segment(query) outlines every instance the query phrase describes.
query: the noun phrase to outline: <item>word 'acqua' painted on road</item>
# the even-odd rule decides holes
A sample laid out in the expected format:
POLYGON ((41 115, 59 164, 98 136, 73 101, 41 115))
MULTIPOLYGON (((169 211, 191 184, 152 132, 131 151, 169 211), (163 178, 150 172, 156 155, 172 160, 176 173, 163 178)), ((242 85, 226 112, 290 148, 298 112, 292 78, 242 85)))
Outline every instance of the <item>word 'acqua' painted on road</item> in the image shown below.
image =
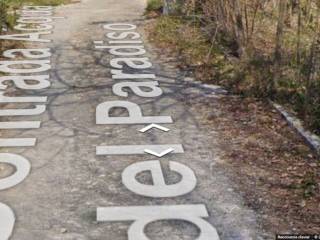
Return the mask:
MULTIPOLYGON (((30 49, 10 49, 3 52, 3 57, 8 58, 0 62, 0 104, 10 104, 14 107, 0 109, 0 116, 8 118, 17 118, 25 116, 34 116, 39 115, 45 112, 46 108, 47 96, 12 96, 8 96, 9 85, 13 86, 18 89, 25 91, 34 91, 48 88, 51 84, 49 75, 44 73, 51 69, 51 64, 50 60, 51 54, 50 48, 34 48, 30 49), (15 104, 22 104, 25 106, 31 106, 31 108, 15 108, 15 104)), ((0 36, 0 41, 20 41, 42 43, 47 43, 52 40, 42 38, 42 35, 47 35, 51 33, 53 18, 53 8, 49 6, 24 6, 20 12, 20 16, 14 29, 23 33, 0 36)), ((0 191, 4 191, 17 185, 24 181, 29 174, 31 169, 31 165, 28 159, 18 154, 3 152, 0 155, 0 163, 15 166, 15 172, 11 175, 0 179, 0 191)), ((15 216, 12 209, 6 204, 0 202, 0 240, 8 240, 12 234, 15 223, 15 216)), ((12 130, 15 129, 36 129, 41 127, 41 121, 23 121, 16 119, 12 121, 0 121, 0 129, 12 130)), ((36 145, 36 138, 0 138, 0 148, 25 147, 31 147, 36 145)))
MULTIPOLYGON (((108 49, 109 53, 115 56, 117 56, 110 61, 112 78, 118 82, 114 84, 112 89, 114 94, 121 97, 128 97, 128 92, 124 91, 125 87, 129 89, 136 95, 143 98, 152 98, 161 96, 164 92, 160 87, 155 74, 145 73, 144 70, 152 68, 152 64, 148 58, 143 56, 146 52, 141 40, 140 34, 133 30, 137 28, 135 25, 123 23, 116 23, 114 24, 107 24, 102 27, 107 31, 108 45, 103 45, 103 41, 94 41, 95 49, 108 49)), ((149 240, 144 230, 147 225, 153 222, 162 220, 171 220, 186 221, 197 226, 200 231, 198 240, 218 240, 219 237, 216 230, 209 222, 203 219, 209 216, 206 206, 202 204, 190 205, 133 206, 125 206, 101 207, 97 208, 97 222, 115 222, 124 221, 133 222, 128 229, 128 239, 133 240, 149 240)), ((127 167, 122 173, 122 181, 126 188, 138 195, 151 198, 169 198, 182 196, 191 192, 196 187, 197 181, 194 171, 186 165, 173 161, 169 162, 170 170, 177 173, 181 176, 180 181, 174 184, 166 184, 160 160, 149 160, 135 163, 127 167), (137 175, 146 171, 150 172, 153 184, 147 185, 140 182, 136 179, 137 175)), ((96 124, 130 124, 147 125, 139 131, 146 134, 152 128, 157 128, 165 132, 171 130, 158 124, 173 124, 173 119, 169 116, 144 116, 142 110, 138 104, 128 101, 108 101, 98 105, 96 109, 96 124), (112 108, 123 108, 128 112, 128 116, 114 116, 110 113, 112 108)), ((177 144, 167 144, 165 145, 153 145, 97 146, 96 151, 96 155, 115 155, 148 154, 161 158, 169 154, 184 153, 183 145, 177 144)))

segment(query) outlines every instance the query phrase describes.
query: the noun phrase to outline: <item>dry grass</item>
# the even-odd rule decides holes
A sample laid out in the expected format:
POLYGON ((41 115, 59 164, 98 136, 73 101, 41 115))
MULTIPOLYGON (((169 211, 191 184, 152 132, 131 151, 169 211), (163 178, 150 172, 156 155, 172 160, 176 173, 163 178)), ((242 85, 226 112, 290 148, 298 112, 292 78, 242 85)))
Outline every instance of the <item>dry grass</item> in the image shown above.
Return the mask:
POLYGON ((210 24, 185 15, 163 16, 156 19, 149 28, 150 39, 162 48, 169 48, 181 59, 181 67, 194 73, 196 78, 205 82, 210 82, 224 86, 234 93, 246 96, 262 98, 267 98, 271 97, 278 102, 287 106, 301 118, 305 121, 307 127, 313 130, 315 134, 320 134, 320 80, 314 80, 311 97, 307 98, 307 84, 311 42, 315 31, 315 23, 311 23, 302 29, 300 34, 301 48, 300 53, 301 59, 300 64, 297 59, 297 16, 291 18, 291 22, 286 24, 284 36, 283 59, 276 85, 271 85, 275 80, 275 66, 274 55, 277 20, 277 13, 275 9, 266 8, 264 12, 259 13, 256 20, 255 30, 247 50, 249 55, 240 59, 235 50, 235 42, 223 35, 213 34, 210 24), (305 112, 307 100, 312 101, 308 108, 308 112, 305 112))
POLYGON ((148 12, 155 11, 157 12, 162 10, 163 6, 163 1, 161 0, 148 0, 147 2, 147 6, 146 11, 148 12))
POLYGON ((217 136, 218 146, 214 145, 219 159, 218 163, 220 168, 224 170, 229 178, 233 180, 233 186, 238 193, 242 195, 247 206, 255 211, 260 222, 266 229, 273 233, 320 233, 320 176, 319 172, 320 162, 303 141, 287 124, 281 116, 268 104, 254 99, 233 97, 229 96, 218 100, 208 101, 200 101, 191 105, 203 119, 201 124, 208 127, 217 136))
POLYGON ((53 6, 57 6, 63 4, 67 4, 71 2, 71 0, 7 0, 8 4, 12 7, 15 8, 19 8, 23 5, 32 5, 53 6))
POLYGON ((186 70, 193 72, 198 80, 209 82, 219 74, 221 75, 228 74, 232 68, 232 65, 226 61, 222 50, 215 44, 211 44, 206 35, 201 30, 198 22, 190 22, 178 17, 167 17, 163 16, 151 21, 150 21, 146 28, 149 35, 149 39, 162 49, 166 49, 178 57, 181 61, 180 67, 186 70))

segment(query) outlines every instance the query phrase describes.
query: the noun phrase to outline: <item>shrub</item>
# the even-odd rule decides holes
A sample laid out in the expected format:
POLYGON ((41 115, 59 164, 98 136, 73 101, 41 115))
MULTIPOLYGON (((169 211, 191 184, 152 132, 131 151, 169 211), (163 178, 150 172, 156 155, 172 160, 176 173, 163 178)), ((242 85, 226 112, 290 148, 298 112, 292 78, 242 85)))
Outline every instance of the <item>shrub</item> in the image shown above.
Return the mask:
POLYGON ((147 5, 147 9, 146 7, 147 12, 156 11, 161 11, 163 7, 163 1, 161 0, 148 0, 147 5))

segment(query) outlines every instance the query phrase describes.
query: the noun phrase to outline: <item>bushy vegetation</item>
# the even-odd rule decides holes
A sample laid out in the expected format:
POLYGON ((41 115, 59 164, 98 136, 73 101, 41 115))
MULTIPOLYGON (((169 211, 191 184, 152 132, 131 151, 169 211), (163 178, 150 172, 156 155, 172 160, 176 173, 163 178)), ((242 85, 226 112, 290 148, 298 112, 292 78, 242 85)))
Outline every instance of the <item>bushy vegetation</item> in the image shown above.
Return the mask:
POLYGON ((70 2, 70 0, 0 0, 0 34, 5 30, 11 29, 15 22, 17 16, 16 11, 17 10, 23 5, 47 5, 54 6, 70 2))
POLYGON ((49 5, 51 6, 55 6, 66 3, 71 2, 68 0, 1 0, 2 2, 6 2, 7 5, 14 8, 18 8, 23 5, 32 5, 45 6, 49 5))
POLYGON ((4 28, 7 21, 7 11, 8 9, 7 5, 5 1, 0 1, 0 33, 2 32, 3 28, 4 28))
POLYGON ((157 41, 163 44, 171 44, 177 50, 181 52, 190 68, 194 68, 198 78, 208 81, 213 81, 228 87, 236 93, 262 98, 269 98, 290 106, 295 110, 316 133, 320 134, 320 0, 214 0, 165 0, 166 15, 159 18, 151 36, 157 41))
POLYGON ((150 11, 158 11, 162 10, 163 6, 163 1, 159 0, 148 0, 147 5, 147 9, 145 10, 150 11))

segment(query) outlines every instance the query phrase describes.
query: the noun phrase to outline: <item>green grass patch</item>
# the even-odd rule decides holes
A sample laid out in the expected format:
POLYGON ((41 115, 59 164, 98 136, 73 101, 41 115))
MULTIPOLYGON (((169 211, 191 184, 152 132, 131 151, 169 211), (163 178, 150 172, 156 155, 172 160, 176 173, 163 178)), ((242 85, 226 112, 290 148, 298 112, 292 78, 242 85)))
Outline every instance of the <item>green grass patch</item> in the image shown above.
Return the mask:
MULTIPOLYGON (((24 5, 47 6, 56 6, 62 4, 66 4, 71 2, 71 0, 0 0, 0 34, 7 34, 13 32, 13 28, 16 23, 17 19, 19 16, 18 12, 15 10, 19 10, 24 5)), ((6 49, 15 47, 8 41, 0 41, 0 51, 4 51, 6 49)), ((15 43, 18 45, 21 43, 15 43)))
MULTIPOLYGON (((182 62, 182 67, 187 69, 194 73, 195 78, 202 81, 222 85, 234 93, 249 97, 266 98, 273 96, 273 99, 280 103, 291 106, 305 122, 305 123, 315 134, 320 134, 320 82, 318 79, 312 88, 309 99, 306 98, 306 86, 304 80, 308 72, 304 69, 304 65, 298 67, 295 63, 295 52, 292 50, 285 52, 290 56, 281 69, 282 74, 277 86, 273 88, 271 84, 274 77, 274 62, 272 56, 260 51, 252 51, 248 53, 247 57, 242 59, 234 57, 231 53, 230 47, 218 37, 212 45, 211 38, 203 32, 204 25, 202 25, 193 18, 174 15, 176 16, 161 16, 157 18, 150 30, 150 39, 163 49, 168 50, 177 55, 182 62), (305 110, 307 102, 309 105, 308 111, 305 110), (300 78, 296 76, 300 74, 300 78)), ((285 40, 286 45, 293 47, 296 41, 291 33, 285 40)), ((310 40, 304 42, 301 51, 302 56, 307 56, 310 40)))
POLYGON ((161 0, 148 0, 147 3, 146 11, 148 12, 155 11, 160 11, 163 7, 163 1, 161 0))
POLYGON ((163 16, 159 18, 158 17, 156 25, 152 33, 152 38, 159 43, 164 45, 168 44, 172 47, 183 56, 187 64, 191 65, 214 64, 222 57, 219 53, 219 50, 216 46, 211 44, 201 30, 199 24, 194 22, 189 22, 183 19, 184 18, 163 16))
POLYGON ((150 39, 156 43, 160 48, 173 50, 172 52, 176 53, 183 62, 185 66, 193 71, 197 79, 207 82, 211 82, 215 79, 215 83, 220 81, 220 80, 233 73, 233 67, 225 58, 222 49, 216 44, 212 44, 209 39, 201 29, 200 23, 192 20, 181 17, 169 16, 162 16, 157 18, 155 24, 150 31, 150 39))
POLYGON ((58 5, 70 3, 70 0, 5 0, 5 1, 8 5, 10 8, 14 8, 15 9, 19 8, 23 5, 30 5, 47 6, 58 6, 58 5))

